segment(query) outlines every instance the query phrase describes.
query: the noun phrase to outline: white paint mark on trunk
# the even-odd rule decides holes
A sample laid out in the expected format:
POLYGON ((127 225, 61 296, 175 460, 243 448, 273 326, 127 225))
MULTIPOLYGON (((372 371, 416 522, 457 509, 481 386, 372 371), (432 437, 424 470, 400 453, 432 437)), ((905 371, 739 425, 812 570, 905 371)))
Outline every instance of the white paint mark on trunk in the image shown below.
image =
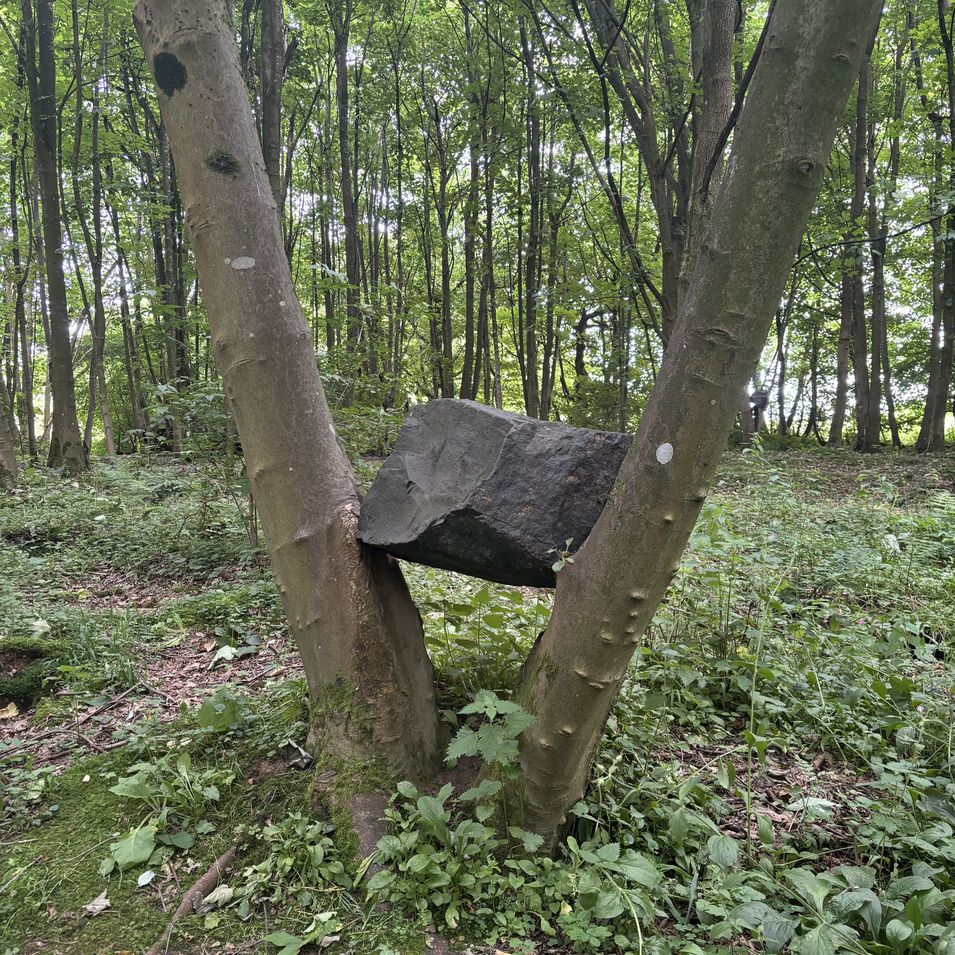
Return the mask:
POLYGON ((252 268, 255 266, 256 262, 254 258, 246 256, 240 256, 231 260, 231 263, 227 260, 227 264, 231 264, 232 269, 239 270, 247 270, 252 268))
POLYGON ((674 451, 673 445, 667 442, 659 446, 656 451, 656 458, 659 463, 666 465, 672 460, 674 451))

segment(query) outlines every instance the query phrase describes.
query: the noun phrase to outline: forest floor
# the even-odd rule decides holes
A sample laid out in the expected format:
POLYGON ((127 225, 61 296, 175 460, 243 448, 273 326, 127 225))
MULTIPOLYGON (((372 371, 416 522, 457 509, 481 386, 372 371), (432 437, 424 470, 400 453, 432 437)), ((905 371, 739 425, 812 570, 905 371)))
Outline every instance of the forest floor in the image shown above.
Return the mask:
MULTIPOLYGON (((313 800, 315 770, 303 748, 307 723, 306 689, 269 572, 248 531, 241 484, 221 466, 127 459, 72 482, 35 469, 0 504, 0 953, 142 953, 158 941, 188 889, 232 846, 238 852, 233 869, 176 927, 160 952, 321 952, 387 955, 444 950, 438 935, 470 939, 475 953, 617 952, 666 953, 794 952, 955 953, 955 457, 821 451, 728 454, 677 581, 636 656, 561 859, 553 866, 509 856, 467 822, 469 808, 442 793, 429 803, 406 788, 391 813, 395 835, 369 901, 346 844, 313 800), (457 852, 465 878, 427 883, 428 871, 457 852)), ((487 688, 506 698, 522 659, 549 613, 549 593, 501 587, 425 568, 407 566, 437 670, 442 717, 457 727, 459 710, 487 688)))

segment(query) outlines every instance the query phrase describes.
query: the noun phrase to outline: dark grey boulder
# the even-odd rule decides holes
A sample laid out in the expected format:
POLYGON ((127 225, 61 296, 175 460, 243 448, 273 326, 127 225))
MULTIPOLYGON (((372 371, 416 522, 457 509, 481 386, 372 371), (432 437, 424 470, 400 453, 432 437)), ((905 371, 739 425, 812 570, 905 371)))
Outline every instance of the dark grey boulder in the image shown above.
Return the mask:
POLYGON ((414 407, 402 427, 393 454, 386 460, 362 504, 358 535, 362 541, 404 559, 508 584, 554 587, 555 550, 563 550, 569 538, 575 551, 585 540, 601 512, 632 440, 631 435, 575 428, 559 423, 542 422, 468 401, 445 399, 414 407))

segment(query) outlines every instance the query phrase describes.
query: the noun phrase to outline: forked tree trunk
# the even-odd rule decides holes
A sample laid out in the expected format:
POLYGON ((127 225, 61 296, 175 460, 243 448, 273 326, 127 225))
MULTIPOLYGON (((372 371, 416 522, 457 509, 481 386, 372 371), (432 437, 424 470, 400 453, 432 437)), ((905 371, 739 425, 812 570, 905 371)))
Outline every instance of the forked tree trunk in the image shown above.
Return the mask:
POLYGON ((355 537, 360 502, 357 482, 338 441, 314 361, 310 333, 294 291, 273 195, 268 183, 243 79, 227 5, 218 0, 141 0, 133 17, 153 75, 175 162, 208 314, 215 359, 234 413, 276 577, 313 696, 312 748, 349 760, 379 760, 393 773, 422 778, 432 770, 436 754, 437 724, 431 665, 424 646, 421 622, 396 563, 384 553, 365 549, 355 537))
POLYGON ((521 739, 522 785, 514 795, 514 812, 523 814, 524 824, 554 843, 569 809, 583 794, 596 745, 634 650, 677 571, 737 410, 743 385, 753 373, 828 161, 836 124, 877 23, 880 0, 793 0, 778 5, 740 122, 721 190, 664 363, 606 508, 572 564, 559 571, 554 614, 526 664, 515 698, 538 718, 521 739))

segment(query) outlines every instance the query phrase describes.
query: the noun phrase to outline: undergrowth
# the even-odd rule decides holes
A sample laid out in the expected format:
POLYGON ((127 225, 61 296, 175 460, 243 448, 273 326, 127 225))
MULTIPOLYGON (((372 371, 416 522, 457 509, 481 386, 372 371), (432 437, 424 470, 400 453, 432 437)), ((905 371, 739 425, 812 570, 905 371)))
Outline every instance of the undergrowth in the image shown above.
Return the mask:
POLYGON ((0 894, 0 952, 141 952, 156 940, 183 892, 230 844, 239 847, 233 874, 175 930, 173 951, 204 952, 252 942, 291 955, 311 944, 332 952, 397 953, 424 951, 427 929, 506 952, 726 953, 745 952, 955 954, 955 648, 955 461, 896 456, 862 460, 848 453, 755 454, 727 457, 680 574, 637 653, 597 755, 590 787, 554 860, 537 857, 535 837, 502 820, 498 786, 514 765, 517 736, 530 718, 508 702, 522 659, 549 616, 549 595, 473 581, 425 568, 407 567, 436 668, 442 715, 455 737, 448 758, 479 758, 493 769, 484 783, 424 792, 402 783, 387 810, 390 830, 371 860, 352 860, 334 826, 310 805, 304 685, 280 673, 251 684, 227 683, 169 721, 160 711, 110 728, 116 747, 96 756, 77 738, 47 766, 22 744, 34 729, 56 729, 127 691, 142 692, 147 654, 202 635, 209 665, 237 678, 283 628, 279 602, 232 493, 196 466, 125 463, 71 484, 37 471, 14 496, 0 499, 0 640, 45 639, 58 648, 42 675, 45 694, 28 724, 0 739, 4 831, 0 894), (105 891, 109 906, 96 915, 82 914, 105 891))

